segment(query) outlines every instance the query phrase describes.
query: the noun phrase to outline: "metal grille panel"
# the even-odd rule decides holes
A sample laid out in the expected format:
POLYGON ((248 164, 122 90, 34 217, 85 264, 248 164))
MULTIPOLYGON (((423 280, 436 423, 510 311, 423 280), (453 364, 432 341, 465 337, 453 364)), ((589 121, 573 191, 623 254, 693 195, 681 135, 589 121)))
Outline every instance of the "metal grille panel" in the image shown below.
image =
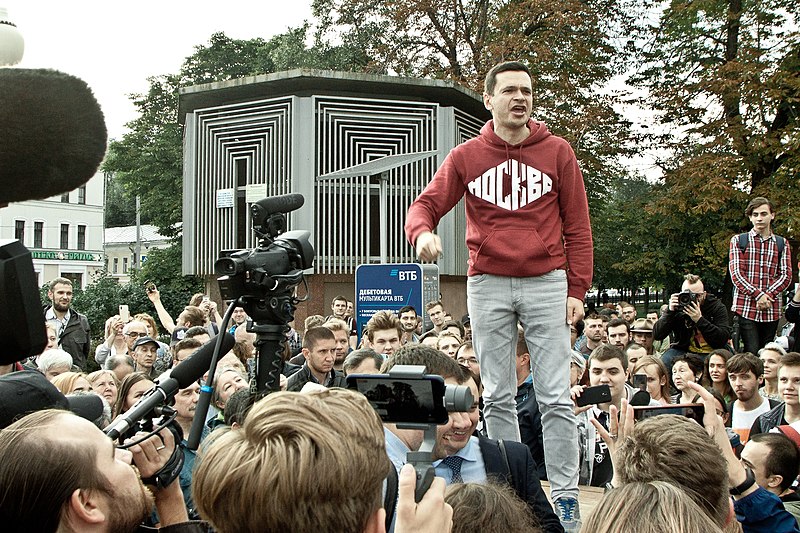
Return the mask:
MULTIPOLYGON (((455 218, 454 230, 455 236, 454 243, 456 246, 456 257, 453 274, 460 275, 466 275, 468 268, 468 250, 465 242, 466 228, 465 207, 463 197, 454 208, 455 218)), ((479 135, 483 122, 457 109, 454 109, 455 127, 455 135, 456 143, 460 144, 479 135)))
POLYGON ((291 138, 293 97, 288 97, 196 110, 196 120, 194 164, 196 171, 193 184, 194 196, 190 201, 195 214, 194 228, 184 228, 196 234, 192 270, 199 275, 213 275, 213 264, 220 250, 254 246, 248 204, 244 202, 245 188, 249 185, 266 185, 266 196, 286 194, 292 190, 292 153, 291 138), (234 207, 217 208, 217 193, 218 189, 234 189, 234 207))
MULTIPOLYGON (((317 154, 315 175, 319 176, 390 155, 406 154, 437 149, 436 128, 437 104, 388 100, 373 100, 333 97, 314 97, 317 154)), ((369 175, 349 178, 338 178, 317 182, 315 216, 317 259, 316 268, 319 273, 353 273, 359 263, 379 263, 380 224, 378 179, 369 175)), ((412 262, 416 259, 413 248, 406 242, 403 227, 408 207, 429 182, 436 170, 436 157, 431 158, 389 171, 387 211, 384 215, 387 219, 388 263, 412 262)))

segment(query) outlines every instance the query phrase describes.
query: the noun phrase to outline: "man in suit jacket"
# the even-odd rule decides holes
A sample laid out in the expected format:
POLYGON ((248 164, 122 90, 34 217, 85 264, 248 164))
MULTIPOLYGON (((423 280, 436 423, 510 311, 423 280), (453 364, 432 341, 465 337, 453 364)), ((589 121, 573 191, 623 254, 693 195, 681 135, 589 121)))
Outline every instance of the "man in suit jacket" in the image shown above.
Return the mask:
MULTIPOLYGON (((491 481, 508 483, 522 500, 527 502, 545 532, 564 532, 563 528, 546 497, 539 481, 538 469, 526 445, 517 442, 492 440, 474 434, 479 420, 478 402, 479 394, 477 386, 469 370, 431 347, 423 345, 407 345, 388 358, 381 371, 387 372, 395 365, 421 365, 426 367, 426 373, 442 376, 448 385, 464 385, 470 388, 475 401, 469 412, 450 412, 448 423, 437 426, 436 442, 433 452, 433 465, 437 476, 445 479, 446 483, 467 482, 485 483, 491 481)), ((395 424, 385 424, 387 454, 398 469, 406 462, 406 452, 419 449, 423 439, 423 431, 398 429, 395 424)))

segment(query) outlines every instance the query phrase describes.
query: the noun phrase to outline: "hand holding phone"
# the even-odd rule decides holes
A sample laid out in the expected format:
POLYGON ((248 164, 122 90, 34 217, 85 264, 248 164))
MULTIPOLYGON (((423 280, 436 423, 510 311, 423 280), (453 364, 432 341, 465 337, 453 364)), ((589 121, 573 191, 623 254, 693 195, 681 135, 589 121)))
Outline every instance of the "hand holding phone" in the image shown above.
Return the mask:
POLYGON ((599 386, 588 387, 584 389, 580 396, 577 397, 576 402, 577 407, 581 407, 611 402, 611 396, 610 387, 607 385, 597 385, 599 386))

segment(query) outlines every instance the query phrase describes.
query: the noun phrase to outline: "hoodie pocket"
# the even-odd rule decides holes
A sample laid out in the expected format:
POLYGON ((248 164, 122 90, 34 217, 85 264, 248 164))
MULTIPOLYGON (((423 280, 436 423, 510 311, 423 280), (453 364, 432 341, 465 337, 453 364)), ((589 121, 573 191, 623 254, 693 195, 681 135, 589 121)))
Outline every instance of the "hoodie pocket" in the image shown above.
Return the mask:
POLYGON ((551 254, 538 232, 534 229, 519 229, 515 230, 494 230, 483 240, 474 257, 473 264, 475 269, 482 272, 499 273, 511 273, 519 269, 526 270, 529 263, 551 258, 551 254))

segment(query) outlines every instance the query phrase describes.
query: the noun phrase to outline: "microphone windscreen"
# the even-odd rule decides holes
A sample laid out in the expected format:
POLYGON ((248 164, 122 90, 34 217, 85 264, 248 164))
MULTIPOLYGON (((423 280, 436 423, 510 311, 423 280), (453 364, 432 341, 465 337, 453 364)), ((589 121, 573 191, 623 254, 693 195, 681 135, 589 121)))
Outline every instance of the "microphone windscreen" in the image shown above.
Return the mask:
POLYGON ((646 406, 650 404, 651 398, 650 394, 645 391, 639 390, 634 394, 629 402, 630 406, 646 406))
POLYGON ((256 215, 261 215, 279 213, 288 213, 298 209, 304 205, 304 198, 302 194, 296 193, 289 194, 265 198, 253 204, 252 208, 257 211, 256 215))
MULTIPOLYGON (((203 345, 193 354, 174 368, 169 376, 177 381, 179 388, 183 389, 189 386, 194 382, 201 378, 209 368, 217 340, 216 336, 203 345)), ((226 332, 221 332, 223 339, 219 357, 223 356, 232 349, 235 343, 234 337, 226 332)))
POLYGON ((105 154, 107 139, 107 132, 103 114, 97 101, 85 82, 75 77, 55 70, 0 68, 0 204, 33 199, 44 199, 74 190, 94 176, 105 154))

